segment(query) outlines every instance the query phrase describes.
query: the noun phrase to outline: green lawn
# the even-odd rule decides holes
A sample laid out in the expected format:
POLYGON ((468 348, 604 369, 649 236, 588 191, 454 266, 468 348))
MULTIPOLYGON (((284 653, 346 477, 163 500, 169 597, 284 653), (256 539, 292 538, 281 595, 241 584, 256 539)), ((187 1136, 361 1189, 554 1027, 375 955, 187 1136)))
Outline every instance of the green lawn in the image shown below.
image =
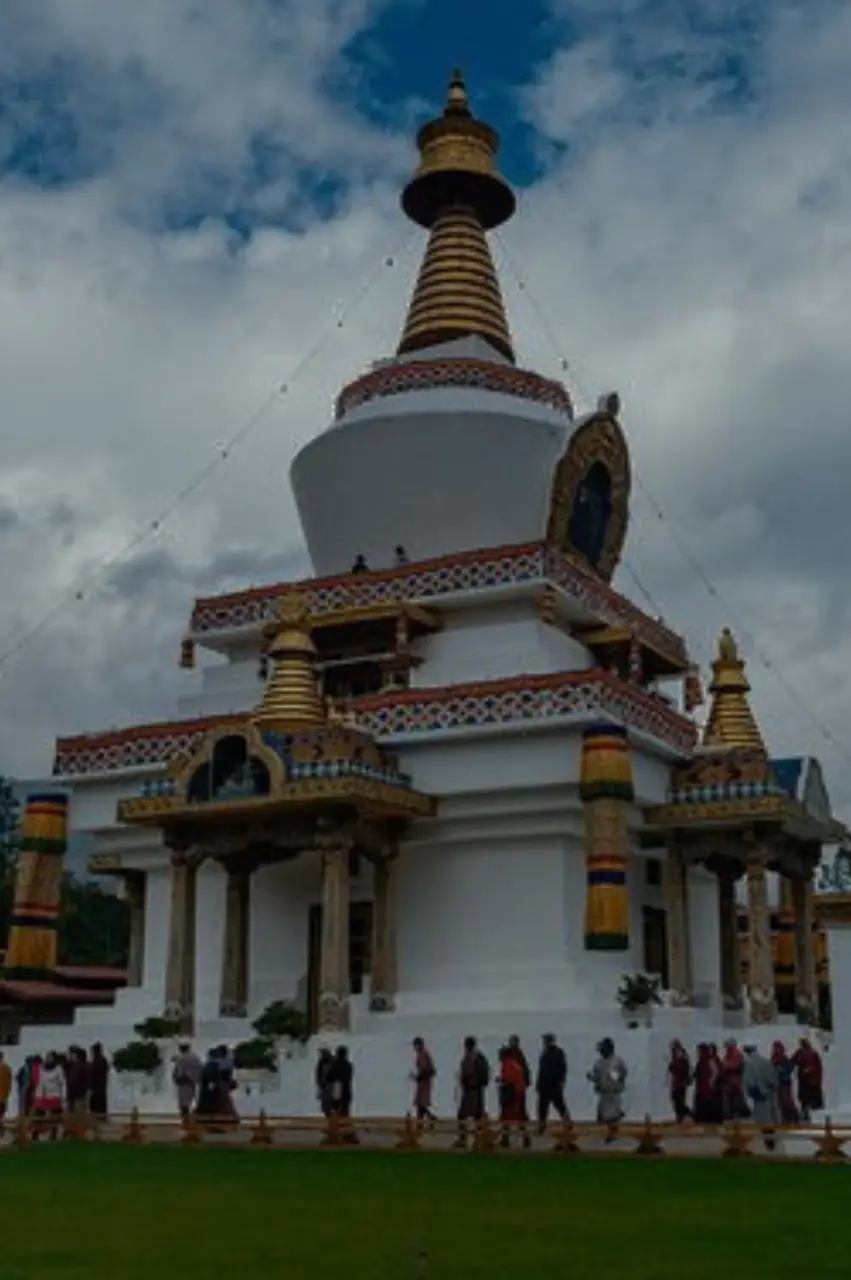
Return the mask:
POLYGON ((820 1280, 847 1275, 849 1170, 844 1167, 712 1160, 622 1158, 570 1160, 360 1152, 301 1152, 60 1144, 0 1156, 0 1280, 90 1280, 94 1274, 113 1280, 250 1280, 254 1277, 350 1280, 396 1278, 542 1277, 716 1280, 733 1272, 782 1277, 818 1276, 820 1280), (424 1269, 417 1260, 421 1249, 428 1255, 424 1269))

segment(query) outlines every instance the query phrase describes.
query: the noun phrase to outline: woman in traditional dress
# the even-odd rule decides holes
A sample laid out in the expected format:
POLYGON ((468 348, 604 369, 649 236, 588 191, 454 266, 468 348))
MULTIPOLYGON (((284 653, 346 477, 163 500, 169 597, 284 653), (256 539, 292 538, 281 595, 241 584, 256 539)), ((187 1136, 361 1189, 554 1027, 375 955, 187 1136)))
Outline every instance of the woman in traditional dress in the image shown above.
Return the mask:
POLYGON ((693 1117, 687 1101, 687 1092, 692 1080, 692 1070, 689 1055, 680 1041, 677 1039, 671 1042, 668 1069, 669 1090, 672 1108, 677 1122, 681 1123, 693 1117))
POLYGON ((798 1100, 802 1118, 809 1123, 813 1111, 824 1110, 823 1081, 823 1066, 821 1057, 806 1037, 799 1040, 799 1046, 791 1061, 797 1072, 798 1100))
POLYGON ((720 1101, 720 1063, 713 1045, 706 1043, 700 1043, 697 1048, 697 1057, 694 1075, 695 1084, 694 1099, 694 1119, 701 1124, 717 1124, 722 1119, 720 1101))
POLYGON ((726 1041, 724 1054, 721 1060, 723 1105, 723 1117, 725 1121, 743 1120, 750 1116, 750 1109, 746 1100, 743 1084, 744 1055, 734 1038, 726 1041))
POLYGON ((48 1132, 52 1141, 58 1138, 67 1102, 67 1094, 65 1072, 57 1055, 49 1053, 40 1068, 34 1092, 34 1111, 39 1123, 38 1127, 43 1132, 48 1132))
POLYGON ((107 1116, 108 1106, 108 1085, 110 1070, 110 1063, 104 1052, 102 1044, 98 1042, 92 1046, 89 1068, 89 1110, 96 1119, 105 1120, 107 1116))
POLYGON ((774 1067, 777 1079, 777 1103, 781 1124, 798 1124, 800 1119, 798 1108, 795 1103, 793 1088, 794 1067, 783 1043, 777 1040, 772 1046, 771 1062, 774 1067))

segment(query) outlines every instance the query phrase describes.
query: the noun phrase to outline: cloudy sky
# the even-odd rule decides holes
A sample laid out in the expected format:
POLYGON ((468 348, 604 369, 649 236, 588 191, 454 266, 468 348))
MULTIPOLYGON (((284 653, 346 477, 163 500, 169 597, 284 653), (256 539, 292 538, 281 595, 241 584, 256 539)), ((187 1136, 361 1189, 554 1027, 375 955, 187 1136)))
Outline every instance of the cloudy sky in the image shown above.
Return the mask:
POLYGON ((413 164, 412 131, 441 100, 450 67, 464 65, 476 108, 504 134, 503 169, 520 190, 520 212, 496 249, 521 362, 557 375, 562 357, 581 405, 613 386, 621 391, 639 481, 621 588, 687 635, 694 654, 706 661, 719 628, 729 622, 750 654, 757 709, 774 752, 820 755, 836 802, 851 820, 851 583, 849 304, 851 288, 851 4, 843 0, 488 0, 488 8, 430 0, 4 0, 0 25, 0 436, 0 770, 30 776, 49 766, 54 735, 165 715, 181 681, 175 659, 193 595, 300 574, 307 570, 286 477, 295 449, 325 424, 337 389, 394 346, 423 241, 398 212, 398 191, 413 164), (106 578, 91 575, 138 537, 106 578), (174 499, 210 468, 184 502, 174 499), (224 443, 245 436, 222 461, 224 443))

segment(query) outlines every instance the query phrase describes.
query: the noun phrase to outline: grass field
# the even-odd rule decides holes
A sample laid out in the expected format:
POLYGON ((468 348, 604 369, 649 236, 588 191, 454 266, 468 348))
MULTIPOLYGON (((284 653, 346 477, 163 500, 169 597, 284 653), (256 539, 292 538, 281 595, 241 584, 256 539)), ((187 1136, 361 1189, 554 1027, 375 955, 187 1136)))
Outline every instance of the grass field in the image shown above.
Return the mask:
POLYGON ((356 1152, 301 1152, 61 1144, 0 1156, 0 1280, 90 1280, 94 1273, 114 1280, 251 1280, 255 1277, 351 1280, 392 1278, 549 1277, 711 1280, 736 1272, 777 1277, 816 1275, 822 1280, 847 1275, 849 1252, 847 1214, 851 1169, 810 1165, 638 1158, 570 1160, 356 1152))

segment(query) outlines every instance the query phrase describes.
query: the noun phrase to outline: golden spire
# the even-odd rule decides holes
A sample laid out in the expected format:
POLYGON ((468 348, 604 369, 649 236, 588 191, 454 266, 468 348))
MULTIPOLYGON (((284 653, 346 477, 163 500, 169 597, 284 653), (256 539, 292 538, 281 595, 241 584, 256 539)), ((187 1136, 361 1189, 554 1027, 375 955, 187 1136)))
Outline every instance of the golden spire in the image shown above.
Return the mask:
POLYGON ((326 719, 323 703, 319 693, 315 670, 316 650, 310 635, 309 611, 303 596, 291 594, 281 598, 275 606, 276 620, 266 631, 272 636, 268 651, 271 669, 262 702, 252 718, 260 727, 288 731, 324 724, 326 719))
POLYGON ((400 355, 469 335, 479 334, 513 362, 514 356, 502 296, 484 232, 507 222, 515 210, 514 194, 496 169, 495 161, 500 138, 489 125, 472 117, 462 73, 457 70, 451 78, 444 115, 424 125, 417 137, 421 163, 402 195, 402 208, 413 221, 431 232, 398 350, 400 355))
POLYGON ((747 697, 750 687, 746 676, 745 661, 740 657, 736 642, 729 628, 724 628, 718 640, 718 657, 712 662, 713 677, 710 687, 712 700, 709 717, 703 733, 703 746, 720 747, 765 751, 765 746, 747 697))

